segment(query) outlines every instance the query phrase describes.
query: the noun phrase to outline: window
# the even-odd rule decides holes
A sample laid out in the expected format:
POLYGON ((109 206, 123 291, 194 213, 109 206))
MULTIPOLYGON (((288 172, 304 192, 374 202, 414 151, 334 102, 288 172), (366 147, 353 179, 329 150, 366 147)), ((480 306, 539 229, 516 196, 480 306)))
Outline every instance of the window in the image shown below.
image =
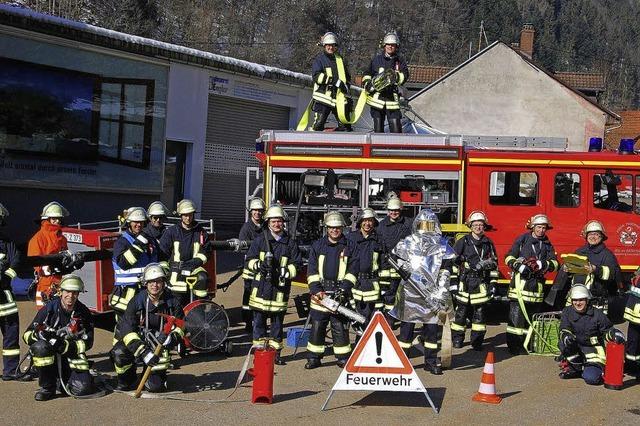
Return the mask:
POLYGON ((559 173, 555 175, 554 192, 554 202, 556 207, 577 207, 580 203, 580 175, 576 173, 559 173))
POLYGON ((611 170, 607 170, 604 174, 594 174, 594 186, 593 203, 596 208, 622 212, 632 212, 633 194, 633 179, 632 175, 620 175, 614 174, 611 170))
POLYGON ((490 173, 490 191, 489 195, 490 203, 496 205, 509 205, 532 206, 537 204, 538 192, 538 177, 536 172, 496 172, 490 173))
POLYGON ((101 158, 108 161, 112 161, 142 168, 148 168, 151 137, 153 93, 153 82, 144 80, 121 80, 105 79, 102 83, 99 97, 100 101, 99 138, 99 153, 101 158))

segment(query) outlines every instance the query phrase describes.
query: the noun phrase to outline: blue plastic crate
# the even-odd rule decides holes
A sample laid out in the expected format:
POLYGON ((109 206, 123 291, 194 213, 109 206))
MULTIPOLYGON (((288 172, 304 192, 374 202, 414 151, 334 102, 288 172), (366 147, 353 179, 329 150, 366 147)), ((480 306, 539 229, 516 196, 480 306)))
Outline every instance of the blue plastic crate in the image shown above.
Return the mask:
POLYGON ((310 330, 306 328, 306 330, 301 327, 292 327, 287 330, 287 338, 286 342, 288 347, 295 348, 296 346, 296 341, 298 342, 297 347, 304 347, 307 345, 310 335, 310 330))
POLYGON ((29 287, 33 281, 33 277, 27 278, 15 277, 17 278, 12 279, 11 284, 14 295, 19 296, 27 296, 27 291, 29 287))

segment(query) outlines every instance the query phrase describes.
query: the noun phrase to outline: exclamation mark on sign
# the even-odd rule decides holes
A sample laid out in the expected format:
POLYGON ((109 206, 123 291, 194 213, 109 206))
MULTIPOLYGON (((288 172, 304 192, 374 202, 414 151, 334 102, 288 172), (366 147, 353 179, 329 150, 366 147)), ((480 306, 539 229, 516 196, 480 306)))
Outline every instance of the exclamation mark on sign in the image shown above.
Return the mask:
POLYGON ((381 352, 383 333, 381 332, 376 332, 375 335, 376 344, 377 356, 376 361, 377 365, 382 363, 381 352))

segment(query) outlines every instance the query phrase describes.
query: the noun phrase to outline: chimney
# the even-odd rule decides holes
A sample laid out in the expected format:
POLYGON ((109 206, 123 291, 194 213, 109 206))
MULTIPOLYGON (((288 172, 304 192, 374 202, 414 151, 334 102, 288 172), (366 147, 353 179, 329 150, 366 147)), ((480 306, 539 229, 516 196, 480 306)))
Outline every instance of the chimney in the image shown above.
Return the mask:
POLYGON ((534 43, 534 39, 535 31, 533 25, 530 23, 525 23, 521 31, 520 40, 520 52, 529 59, 532 59, 534 43))

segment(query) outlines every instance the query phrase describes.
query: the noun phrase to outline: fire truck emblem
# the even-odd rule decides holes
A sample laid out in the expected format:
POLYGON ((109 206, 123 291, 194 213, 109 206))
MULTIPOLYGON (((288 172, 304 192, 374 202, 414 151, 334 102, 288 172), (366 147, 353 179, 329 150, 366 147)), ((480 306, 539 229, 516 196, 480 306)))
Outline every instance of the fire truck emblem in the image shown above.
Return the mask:
POLYGON ((636 244, 640 230, 640 226, 632 223, 626 223, 619 227, 617 231, 619 238, 620 243, 626 246, 632 246, 636 245, 636 244))

